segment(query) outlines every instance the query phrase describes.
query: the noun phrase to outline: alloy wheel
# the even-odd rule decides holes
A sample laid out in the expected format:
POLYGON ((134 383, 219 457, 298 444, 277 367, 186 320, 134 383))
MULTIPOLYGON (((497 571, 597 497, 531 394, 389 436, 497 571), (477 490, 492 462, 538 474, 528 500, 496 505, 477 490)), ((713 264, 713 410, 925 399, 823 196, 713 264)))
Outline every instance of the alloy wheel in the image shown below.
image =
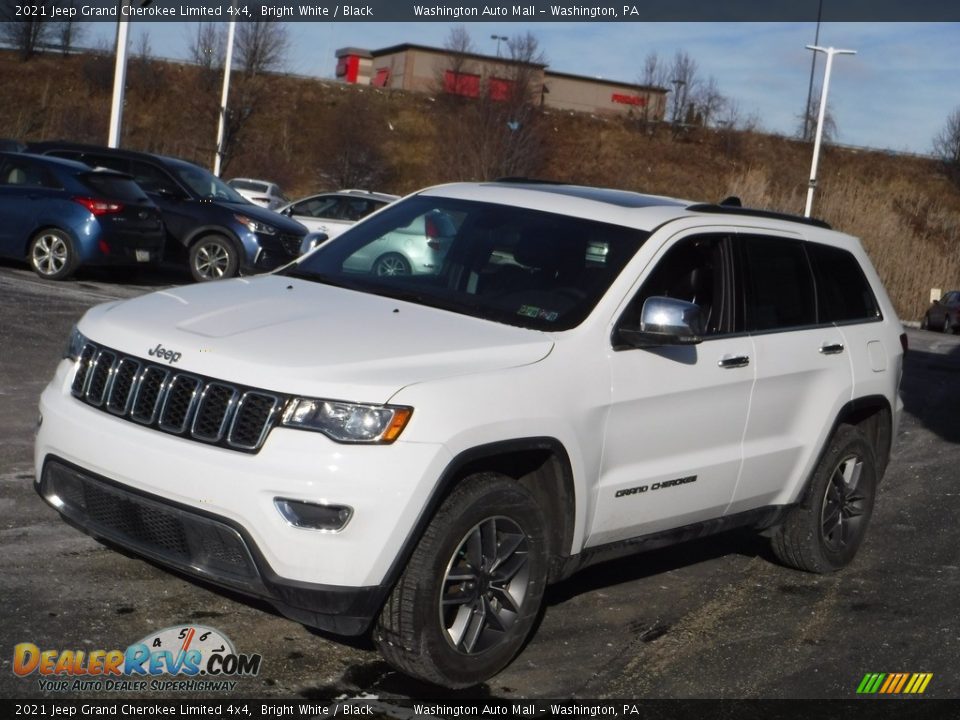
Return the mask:
POLYGON ((443 580, 439 608, 440 618, 446 639, 455 650, 468 655, 482 653, 503 641, 520 612, 528 591, 529 572, 527 535, 513 520, 502 516, 488 518, 477 525, 464 536, 450 560, 443 580))
POLYGON ((828 481, 822 504, 821 519, 821 536, 827 549, 837 553, 858 537, 865 510, 866 498, 860 487, 860 480, 864 461, 856 455, 849 455, 839 463, 828 481))
POLYGON ((65 239, 57 234, 46 233, 35 241, 32 253, 32 261, 35 268, 42 274, 47 276, 54 275, 63 270, 69 259, 69 248, 65 239))

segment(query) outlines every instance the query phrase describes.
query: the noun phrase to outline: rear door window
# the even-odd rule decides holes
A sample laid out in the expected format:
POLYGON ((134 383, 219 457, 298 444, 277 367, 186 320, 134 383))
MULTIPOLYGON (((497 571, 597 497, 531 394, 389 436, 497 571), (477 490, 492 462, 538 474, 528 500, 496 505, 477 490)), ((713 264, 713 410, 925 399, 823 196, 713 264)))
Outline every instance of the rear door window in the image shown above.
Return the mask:
POLYGON ((740 242, 742 257, 746 331, 751 332, 775 331, 815 325, 817 320, 814 279, 802 241, 770 236, 742 236, 740 242))

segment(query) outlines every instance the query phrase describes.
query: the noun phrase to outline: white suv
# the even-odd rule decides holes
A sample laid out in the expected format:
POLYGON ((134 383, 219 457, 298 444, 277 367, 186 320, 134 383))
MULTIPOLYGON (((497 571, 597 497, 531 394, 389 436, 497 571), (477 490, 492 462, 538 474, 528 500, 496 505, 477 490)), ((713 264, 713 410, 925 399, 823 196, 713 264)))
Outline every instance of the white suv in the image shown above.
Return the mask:
POLYGON ((38 492, 70 521, 91 533, 171 567, 269 601, 294 620, 341 634, 371 633, 386 659, 409 674, 452 687, 475 684, 503 669, 529 636, 546 586, 597 560, 745 525, 764 531, 785 564, 819 573, 849 564, 864 536, 901 413, 898 387, 906 341, 896 314, 858 240, 815 222, 746 209, 559 184, 504 181, 435 187, 401 200, 276 274, 169 290, 93 308, 81 320, 52 382, 42 395, 36 458, 38 492), (351 259, 388 234, 438 212, 450 219, 454 235, 432 272, 390 275, 352 270, 351 259))

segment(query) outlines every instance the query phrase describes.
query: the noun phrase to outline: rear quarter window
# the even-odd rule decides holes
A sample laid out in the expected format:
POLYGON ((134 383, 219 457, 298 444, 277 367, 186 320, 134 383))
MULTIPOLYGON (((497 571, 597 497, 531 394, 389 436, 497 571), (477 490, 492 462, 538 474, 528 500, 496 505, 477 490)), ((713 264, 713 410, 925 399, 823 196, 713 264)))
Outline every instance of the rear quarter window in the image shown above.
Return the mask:
POLYGON ((814 273, 816 283, 819 317, 820 323, 839 323, 875 320, 881 318, 878 303, 857 259, 849 252, 840 248, 811 242, 807 247, 814 273))

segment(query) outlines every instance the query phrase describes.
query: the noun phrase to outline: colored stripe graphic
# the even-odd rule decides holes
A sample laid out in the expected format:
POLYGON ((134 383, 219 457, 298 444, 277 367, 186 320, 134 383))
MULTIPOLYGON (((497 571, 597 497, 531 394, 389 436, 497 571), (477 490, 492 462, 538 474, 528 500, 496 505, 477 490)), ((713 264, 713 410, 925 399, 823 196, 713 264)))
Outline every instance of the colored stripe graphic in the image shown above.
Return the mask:
POLYGON ((859 694, 923 694, 933 677, 933 673, 866 673, 855 691, 859 694))

